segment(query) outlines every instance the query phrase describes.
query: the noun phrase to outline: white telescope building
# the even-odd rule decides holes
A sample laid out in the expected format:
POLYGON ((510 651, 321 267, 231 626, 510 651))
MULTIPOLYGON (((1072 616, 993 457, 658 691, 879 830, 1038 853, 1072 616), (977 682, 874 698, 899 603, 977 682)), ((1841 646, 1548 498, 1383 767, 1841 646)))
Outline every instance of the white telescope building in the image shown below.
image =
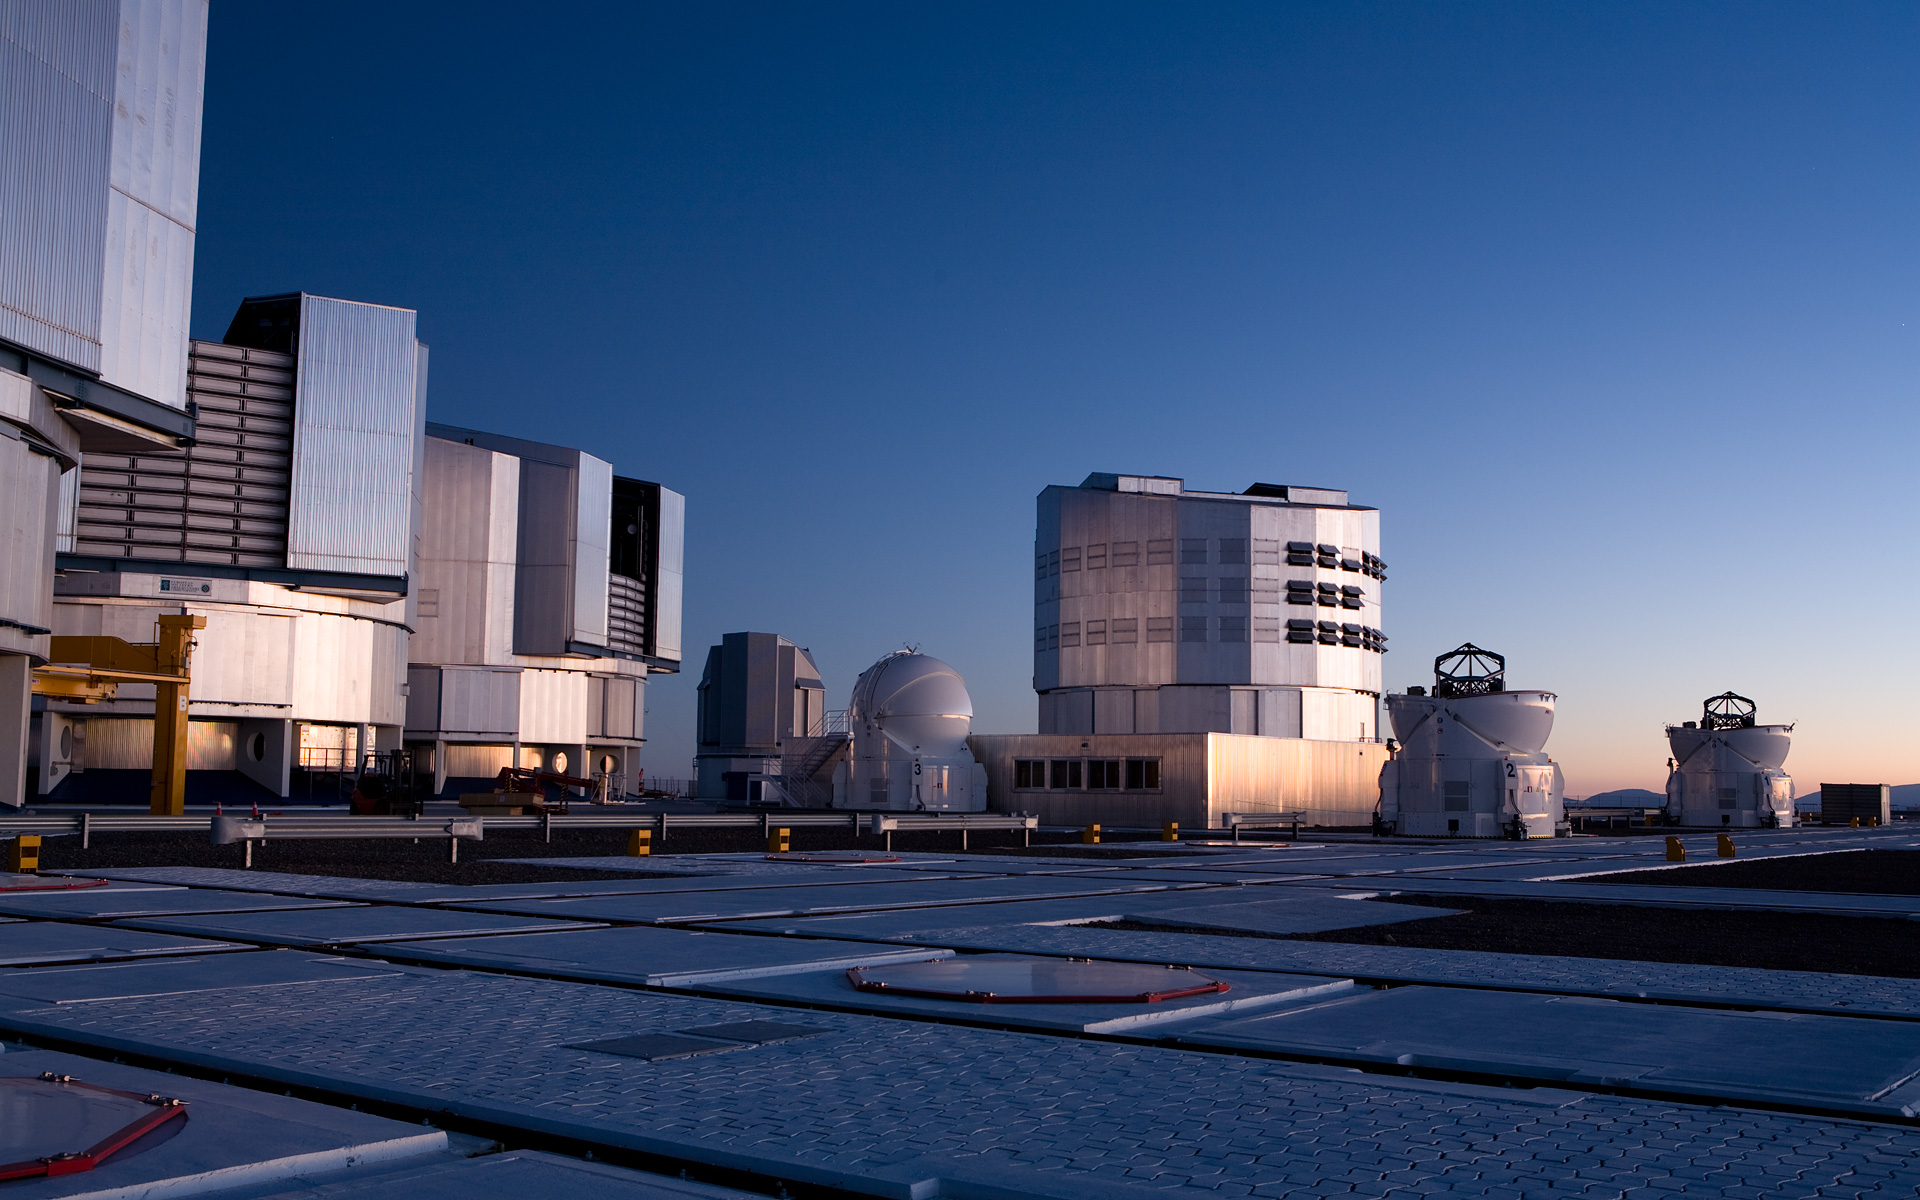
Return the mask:
POLYGON ((1702 720, 1666 727, 1672 754, 1666 790, 1666 818, 1669 825, 1755 828, 1790 827, 1795 811, 1791 778, 1781 769, 1790 749, 1791 725, 1757 725, 1755 702, 1730 691, 1704 701, 1702 720))
POLYGON ((1555 694, 1544 691, 1508 691, 1504 681, 1504 657, 1468 643, 1434 661, 1436 681, 1431 694, 1418 686, 1385 699, 1399 749, 1380 771, 1380 828, 1407 836, 1550 838, 1571 832, 1564 811, 1561 769, 1543 751, 1553 726, 1555 694))
POLYGON ((986 775, 968 747, 973 707, 963 680, 951 666, 933 657, 902 649, 880 660, 860 676, 854 687, 847 719, 852 738, 850 762, 836 773, 835 807, 869 810, 969 812, 986 809, 986 775))

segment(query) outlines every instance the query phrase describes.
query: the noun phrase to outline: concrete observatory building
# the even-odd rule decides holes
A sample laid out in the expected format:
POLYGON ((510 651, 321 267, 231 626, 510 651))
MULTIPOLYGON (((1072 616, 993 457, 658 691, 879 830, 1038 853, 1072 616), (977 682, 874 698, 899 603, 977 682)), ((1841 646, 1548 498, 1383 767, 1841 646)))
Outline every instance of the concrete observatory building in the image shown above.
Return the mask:
POLYGON ((1666 822, 1685 826, 1760 827, 1790 827, 1795 813, 1791 778, 1781 768, 1789 752, 1792 725, 1757 725, 1755 702, 1729 691, 1704 701, 1702 720, 1666 728, 1673 757, 1666 789, 1666 822))
POLYGON ((986 774, 968 747, 972 716, 971 698, 960 675, 950 665, 930 656, 901 649, 876 662, 856 680, 847 719, 852 738, 850 761, 836 789, 836 807, 904 811, 985 811, 987 795, 986 774))
POLYGON ((1567 835, 1561 771, 1542 749, 1551 733, 1556 695, 1547 691, 1507 691, 1504 679, 1504 657, 1468 643, 1435 660, 1435 683, 1431 695, 1419 686, 1385 698, 1399 750, 1380 773, 1380 826, 1404 836, 1546 838, 1567 835))

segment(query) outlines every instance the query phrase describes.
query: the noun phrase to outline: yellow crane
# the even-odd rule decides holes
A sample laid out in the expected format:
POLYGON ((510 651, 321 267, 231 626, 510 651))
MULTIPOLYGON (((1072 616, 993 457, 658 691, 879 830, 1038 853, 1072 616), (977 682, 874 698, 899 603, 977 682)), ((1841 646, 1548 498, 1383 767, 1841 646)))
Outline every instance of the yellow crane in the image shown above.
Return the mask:
POLYGON ((48 664, 34 669, 33 693, 87 704, 113 698, 121 683, 152 683, 155 687, 154 733, 150 812, 155 815, 180 815, 184 812, 188 730, 189 662, 194 630, 205 628, 205 616, 194 614, 171 614, 158 616, 156 642, 135 644, 110 636, 52 636, 48 664))

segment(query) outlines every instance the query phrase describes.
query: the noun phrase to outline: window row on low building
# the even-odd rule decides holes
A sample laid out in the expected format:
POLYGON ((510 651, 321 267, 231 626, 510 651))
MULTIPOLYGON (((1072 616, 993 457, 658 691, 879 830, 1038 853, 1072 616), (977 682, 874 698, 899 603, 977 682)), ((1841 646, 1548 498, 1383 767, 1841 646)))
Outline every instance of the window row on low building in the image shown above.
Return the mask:
POLYGON ((1161 760, 1157 758, 1051 758, 1051 759, 1014 759, 1014 787, 1021 790, 1082 791, 1161 791, 1161 760))
MULTIPOLYGON (((1226 537, 1220 538, 1178 538, 1178 560, 1181 565, 1303 565, 1356 572, 1384 580, 1386 565, 1378 556, 1363 551, 1357 557, 1331 544, 1226 537)), ((1116 541, 1036 553, 1036 579, 1042 579, 1077 571, 1141 566, 1142 542, 1116 541)), ((1174 563, 1176 539, 1149 539, 1145 543, 1145 565, 1164 565, 1174 563)))

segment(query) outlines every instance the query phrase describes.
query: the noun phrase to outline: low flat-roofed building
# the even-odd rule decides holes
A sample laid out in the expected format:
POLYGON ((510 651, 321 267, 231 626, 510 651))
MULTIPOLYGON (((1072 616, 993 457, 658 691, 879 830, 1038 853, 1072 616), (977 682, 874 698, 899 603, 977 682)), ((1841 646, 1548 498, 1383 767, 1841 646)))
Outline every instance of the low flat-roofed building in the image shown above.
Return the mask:
POLYGON ((1226 813, 1305 812, 1305 824, 1324 826, 1369 826, 1378 796, 1378 777, 1388 755, 1384 744, 1267 737, 1221 733, 1111 735, 974 735, 968 744, 987 771, 990 809, 1038 815, 1043 824, 1156 826, 1177 821, 1185 829, 1219 828, 1226 813))

